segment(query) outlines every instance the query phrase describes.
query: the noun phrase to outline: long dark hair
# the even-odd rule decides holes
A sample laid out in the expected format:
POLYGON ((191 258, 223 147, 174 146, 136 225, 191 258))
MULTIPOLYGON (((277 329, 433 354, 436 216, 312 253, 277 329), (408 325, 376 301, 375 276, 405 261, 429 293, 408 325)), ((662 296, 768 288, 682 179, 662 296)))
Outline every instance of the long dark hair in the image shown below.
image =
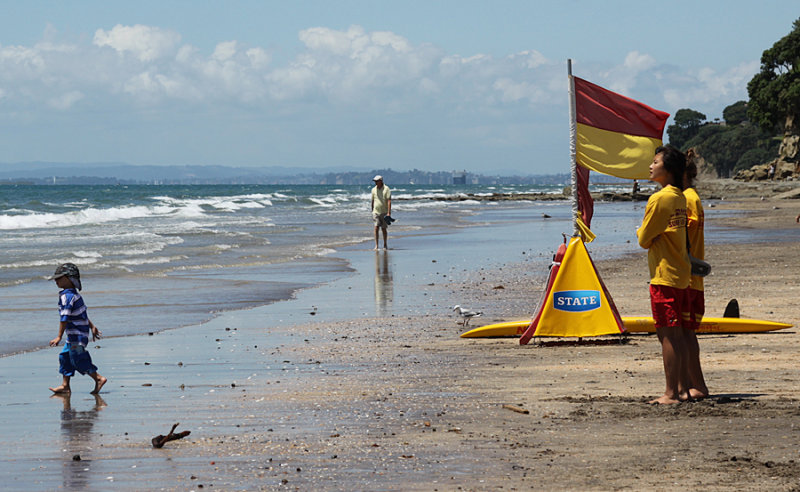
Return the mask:
POLYGON ((697 153, 694 148, 689 148, 686 153, 686 162, 685 175, 687 183, 687 188, 695 187, 695 182, 698 172, 697 164, 696 161, 699 157, 697 153))
POLYGON ((686 156, 674 146, 668 144, 668 145, 658 147, 655 152, 655 155, 663 154, 662 158, 663 160, 665 170, 671 174, 673 178, 673 185, 679 188, 683 189, 683 177, 686 170, 686 156))

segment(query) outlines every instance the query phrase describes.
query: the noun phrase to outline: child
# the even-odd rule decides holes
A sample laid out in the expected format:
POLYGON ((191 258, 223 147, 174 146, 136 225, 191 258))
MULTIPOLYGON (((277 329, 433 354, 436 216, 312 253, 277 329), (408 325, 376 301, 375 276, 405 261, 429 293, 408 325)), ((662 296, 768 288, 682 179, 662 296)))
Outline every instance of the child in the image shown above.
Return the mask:
POLYGON ((59 356, 60 367, 59 371, 63 377, 62 386, 49 389, 57 394, 71 393, 70 380, 76 370, 82 374, 88 374, 95 382, 95 387, 91 394, 97 394, 108 380, 98 373, 86 348, 90 330, 92 335, 92 340, 100 339, 101 333, 95 325, 89 320, 84 302, 81 296, 78 292, 81 288, 80 274, 77 266, 71 263, 64 263, 57 268, 52 278, 60 289, 58 306, 60 315, 59 335, 50 342, 50 346, 57 346, 66 332, 67 340, 59 356))

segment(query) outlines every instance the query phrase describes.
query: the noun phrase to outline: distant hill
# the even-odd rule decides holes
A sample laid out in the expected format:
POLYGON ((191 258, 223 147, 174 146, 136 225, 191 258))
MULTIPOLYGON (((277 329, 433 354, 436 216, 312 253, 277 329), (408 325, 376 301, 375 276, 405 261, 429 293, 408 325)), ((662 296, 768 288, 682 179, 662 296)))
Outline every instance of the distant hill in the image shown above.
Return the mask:
MULTIPOLYGON (((290 176, 298 174, 298 169, 278 166, 268 167, 237 167, 209 165, 205 166, 178 165, 170 166, 133 165, 121 162, 99 163, 24 162, 0 164, 0 179, 52 179, 52 177, 81 176, 139 181, 199 179, 227 179, 232 177, 265 176, 290 176)), ((303 169, 302 173, 330 172, 331 169, 303 169)))
POLYGON ((132 165, 118 162, 102 163, 73 163, 27 162, 0 164, 0 182, 10 183, 49 184, 295 184, 323 184, 340 185, 369 184, 376 173, 384 175, 387 183, 399 184, 442 185, 458 182, 473 184, 564 184, 569 182, 569 174, 510 176, 486 175, 470 173, 463 171, 425 171, 421 170, 399 171, 384 169, 293 168, 276 166, 268 167, 190 166, 160 166, 132 165))

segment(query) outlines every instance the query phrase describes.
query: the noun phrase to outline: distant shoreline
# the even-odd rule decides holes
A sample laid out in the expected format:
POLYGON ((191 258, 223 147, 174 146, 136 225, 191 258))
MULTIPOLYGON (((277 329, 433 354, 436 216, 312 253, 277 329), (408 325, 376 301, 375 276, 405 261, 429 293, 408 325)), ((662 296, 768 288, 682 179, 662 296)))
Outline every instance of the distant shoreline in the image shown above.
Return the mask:
MULTIPOLYGON (((747 182, 739 181, 728 178, 720 179, 698 180, 697 189, 702 199, 725 199, 762 197, 767 198, 800 198, 800 181, 775 181, 747 182)), ((520 193, 465 194, 406 198, 402 197, 394 198, 398 201, 411 200, 416 201, 420 200, 458 202, 465 201, 547 201, 568 200, 572 198, 568 186, 562 193, 546 193, 542 192, 520 193)), ((646 201, 652 193, 646 192, 591 192, 594 201, 646 201)))

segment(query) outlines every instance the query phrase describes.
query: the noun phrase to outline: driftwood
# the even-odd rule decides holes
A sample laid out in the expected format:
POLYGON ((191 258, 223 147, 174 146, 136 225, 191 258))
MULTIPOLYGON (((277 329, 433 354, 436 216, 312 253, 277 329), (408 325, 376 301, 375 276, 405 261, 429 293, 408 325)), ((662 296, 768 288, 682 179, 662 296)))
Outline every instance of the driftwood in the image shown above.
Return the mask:
POLYGON ((174 431, 180 423, 175 423, 172 427, 170 431, 167 436, 161 435, 155 436, 151 441, 154 448, 159 448, 163 447, 165 443, 174 440, 181 439, 189 435, 191 431, 183 431, 179 433, 175 434, 174 431))
POLYGON ((503 404, 502 408, 513 411, 519 413, 525 414, 529 414, 529 410, 519 406, 507 404, 503 404))

